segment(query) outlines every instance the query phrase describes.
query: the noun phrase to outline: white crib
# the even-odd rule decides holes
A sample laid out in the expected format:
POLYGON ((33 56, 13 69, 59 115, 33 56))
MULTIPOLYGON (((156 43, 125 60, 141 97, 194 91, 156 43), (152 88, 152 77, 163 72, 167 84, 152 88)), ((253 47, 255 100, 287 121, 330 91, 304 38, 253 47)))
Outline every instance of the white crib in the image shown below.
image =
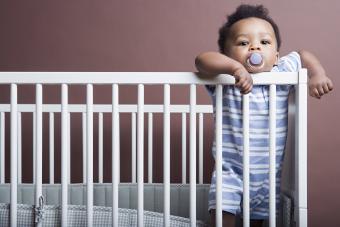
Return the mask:
MULTIPOLYGON (((207 206, 209 184, 203 183, 203 174, 205 170, 203 163, 203 152, 211 152, 203 149, 204 116, 212 114, 212 106, 198 104, 196 100, 196 86, 212 84, 217 86, 215 131, 217 154, 216 160, 217 178, 217 189, 221 188, 222 174, 221 166, 222 132, 222 84, 234 84, 234 78, 228 75, 220 75, 213 79, 202 78, 194 73, 178 72, 46 72, 0 72, 1 93, 7 90, 10 100, 0 104, 0 217, 0 226, 22 226, 25 220, 26 226, 129 226, 203 226, 208 223, 209 218, 207 206), (82 138, 83 156, 82 183, 71 182, 70 141, 72 137, 70 130, 70 116, 76 113, 82 120, 82 138), (177 184, 170 181, 170 136, 172 128, 170 122, 171 114, 181 114, 181 129, 176 132, 182 135, 181 139, 182 175, 182 181, 177 184), (26 151, 22 145, 22 140, 26 135, 22 133, 22 113, 32 113, 33 161, 31 168, 33 172, 33 182, 22 183, 22 153, 26 151), (163 144, 163 183, 153 183, 153 138, 155 134, 162 134, 163 144), (54 160, 55 130, 55 114, 61 115, 61 185, 54 180, 56 160, 54 160), (112 172, 112 179, 109 183, 103 180, 105 170, 104 165, 103 148, 104 126, 112 132, 112 160, 109 165, 112 172), (121 151, 120 137, 125 128, 120 128, 120 115, 127 112, 131 117, 131 151, 121 151), (170 87, 184 85, 190 87, 190 103, 183 105, 174 105, 170 103, 170 87), (159 85, 163 86, 163 103, 159 105, 149 105, 144 103, 144 86, 159 85), (119 88, 126 85, 134 85, 138 87, 138 100, 136 104, 119 104, 119 88), (93 85, 97 86, 112 85, 112 104, 94 104, 93 85), (86 85, 86 104, 69 104, 68 89, 69 85, 86 85), (43 85, 60 85, 61 102, 57 104, 43 104, 43 85), (36 102, 31 104, 19 104, 17 98, 20 85, 30 84, 35 86, 36 102), (120 182, 121 168, 125 161, 120 159, 121 152, 131 152, 131 183, 120 182), (49 124, 49 150, 43 150, 43 113, 48 114, 49 124), (163 114, 163 132, 153 132, 153 114, 163 114), (98 182, 93 181, 93 150, 98 151, 98 182), (94 149, 93 136, 94 115, 98 115, 98 149, 94 149), (43 184, 42 165, 49 165, 49 180, 43 184), (187 182, 186 150, 189 144, 189 182, 187 182), (103 115, 109 115, 113 125, 103 125, 103 115), (148 155, 147 180, 144 175, 144 155, 148 155), (43 163, 41 156, 49 154, 49 163, 43 163), (144 141, 146 137, 148 141, 147 152, 144 152, 144 141), (5 122, 10 128, 10 134, 5 132, 5 122), (10 138, 10 144, 5 145, 5 136, 10 138), (148 125, 144 125, 144 116, 147 115, 148 125), (188 130, 190 138, 187 145, 186 136, 188 130), (198 118, 198 141, 196 137, 197 126, 197 114, 198 118), (10 160, 5 161, 5 155, 10 156, 10 160), (187 130, 187 114, 190 126, 187 130), (10 166, 10 171, 5 171, 5 167, 10 166), (73 214, 79 219, 76 224, 73 214), (143 128, 148 129, 145 136, 143 128)), ((271 148, 270 183, 270 213, 269 226, 285 226, 290 223, 296 226, 307 226, 307 71, 303 69, 296 73, 264 73, 253 75, 254 84, 262 84, 270 86, 270 132, 271 148), (275 217, 275 186, 275 116, 276 88, 278 84, 295 84, 295 97, 291 97, 289 112, 289 130, 282 190, 286 200, 292 198, 294 213, 292 223, 288 219, 292 217, 275 217)), ((249 171, 249 157, 244 155, 244 197, 243 205, 244 213, 243 226, 249 226, 249 180, 246 175, 249 171)), ((249 105, 248 95, 243 95, 244 153, 248 155, 249 149, 249 105)), ((217 226, 222 226, 221 197, 221 190, 217 190, 217 226)))

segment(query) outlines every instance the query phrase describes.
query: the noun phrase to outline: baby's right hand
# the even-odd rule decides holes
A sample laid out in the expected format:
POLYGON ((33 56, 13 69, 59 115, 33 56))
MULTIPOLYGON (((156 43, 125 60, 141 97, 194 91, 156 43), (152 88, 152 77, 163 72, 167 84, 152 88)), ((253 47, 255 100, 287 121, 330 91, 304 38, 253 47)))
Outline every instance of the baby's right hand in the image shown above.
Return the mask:
POLYGON ((235 79, 235 86, 241 90, 239 91, 243 94, 246 94, 250 92, 252 89, 253 85, 253 81, 251 76, 247 70, 242 66, 235 70, 235 71, 233 74, 233 75, 235 79))

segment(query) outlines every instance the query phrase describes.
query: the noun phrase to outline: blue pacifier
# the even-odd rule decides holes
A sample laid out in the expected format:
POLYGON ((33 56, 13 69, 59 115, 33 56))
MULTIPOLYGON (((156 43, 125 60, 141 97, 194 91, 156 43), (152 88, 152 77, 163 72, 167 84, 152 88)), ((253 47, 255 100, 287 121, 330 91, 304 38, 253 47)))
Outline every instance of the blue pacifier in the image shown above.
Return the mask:
POLYGON ((261 64, 263 59, 261 55, 262 54, 256 53, 252 53, 249 58, 249 63, 252 65, 259 65, 261 64))

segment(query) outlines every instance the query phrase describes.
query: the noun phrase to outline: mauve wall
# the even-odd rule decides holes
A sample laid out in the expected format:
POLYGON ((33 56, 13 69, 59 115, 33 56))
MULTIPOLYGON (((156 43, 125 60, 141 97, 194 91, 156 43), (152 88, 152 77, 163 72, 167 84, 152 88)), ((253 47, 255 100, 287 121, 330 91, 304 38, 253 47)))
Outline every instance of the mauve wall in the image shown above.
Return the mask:
MULTIPOLYGON (((222 23, 226 14, 232 12, 239 3, 238 1, 207 1, 203 0, 171 1, 142 0, 138 1, 78 1, 13 1, 0 3, 0 71, 196 71, 193 62, 196 55, 202 51, 217 50, 217 30, 222 23)), ((308 98, 308 155, 308 188, 309 226, 340 226, 340 219, 337 210, 340 205, 340 200, 338 196, 340 170, 338 166, 340 141, 339 131, 340 125, 336 117, 340 115, 339 96, 337 92, 340 83, 334 55, 340 51, 339 38, 340 31, 339 20, 340 3, 334 0, 320 1, 268 1, 258 1, 265 4, 280 27, 283 43, 281 55, 285 54, 292 50, 307 49, 315 53, 326 68, 335 85, 335 90, 329 95, 319 100, 308 98)), ((181 97, 185 96, 187 101, 187 89, 180 89, 172 94, 172 103, 184 103, 181 97)), ((151 103, 159 103, 162 96, 161 89, 155 88, 161 94, 155 98, 153 91, 147 91, 146 98, 151 103)), ((71 102, 85 102, 78 94, 85 92, 80 88, 73 88, 71 102)), ((127 103, 135 97, 136 92, 129 98, 130 89, 126 88, 121 91, 127 103)), ((210 103, 209 97, 200 89, 199 100, 203 103, 210 103)), ((21 95, 20 99, 21 103, 29 102, 35 98, 21 95)), ((99 92, 98 98, 110 102, 104 97, 109 93, 99 92)), ((59 102, 59 97, 52 97, 46 101, 59 102)), ((52 88, 51 96, 58 88, 52 88)), ((206 154, 207 159, 211 156, 206 154)))

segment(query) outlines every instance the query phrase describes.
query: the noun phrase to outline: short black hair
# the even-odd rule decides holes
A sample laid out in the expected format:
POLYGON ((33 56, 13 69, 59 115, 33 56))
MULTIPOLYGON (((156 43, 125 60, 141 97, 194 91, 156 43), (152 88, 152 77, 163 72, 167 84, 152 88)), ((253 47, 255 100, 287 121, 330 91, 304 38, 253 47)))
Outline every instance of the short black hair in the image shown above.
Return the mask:
POLYGON ((227 21, 219 30, 219 36, 218 43, 220 52, 223 53, 224 51, 225 46, 225 42, 226 40, 229 36, 230 29, 232 25, 240 20, 252 17, 259 18, 264 20, 270 23, 273 28, 276 37, 277 45, 277 50, 279 50, 281 45, 281 39, 278 26, 277 25, 269 15, 268 11, 267 7, 266 9, 263 5, 254 5, 242 4, 237 7, 237 8, 235 12, 230 15, 227 16, 227 21))

